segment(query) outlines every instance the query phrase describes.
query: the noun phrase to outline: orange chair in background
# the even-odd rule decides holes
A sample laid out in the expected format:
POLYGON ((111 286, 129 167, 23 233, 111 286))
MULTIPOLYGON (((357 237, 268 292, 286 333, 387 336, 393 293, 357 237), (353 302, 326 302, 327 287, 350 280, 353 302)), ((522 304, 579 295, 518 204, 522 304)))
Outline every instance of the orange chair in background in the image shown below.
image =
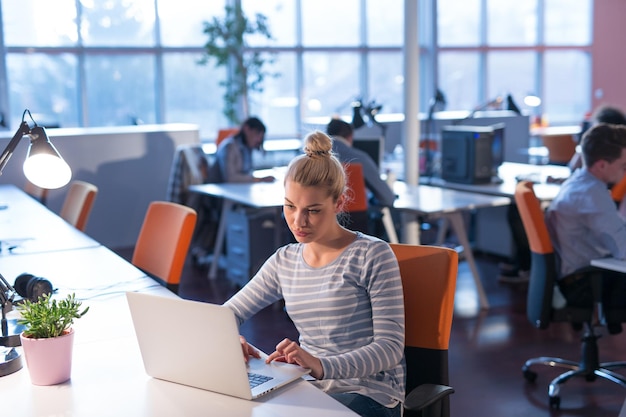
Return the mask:
POLYGON ((27 180, 24 186, 23 190, 32 197, 38 201, 45 206, 47 202, 48 189, 37 186, 33 184, 27 180))
POLYGON ((344 212, 348 215, 348 220, 346 226, 350 229, 360 231, 369 234, 369 220, 367 192, 365 182, 362 165, 358 163, 343 164, 347 178, 347 185, 349 189, 348 195, 351 198, 344 207, 344 212))
POLYGON ((626 177, 625 175, 622 179, 611 188, 611 195, 613 200, 619 205, 622 201, 624 198, 626 194, 626 177))
POLYGON ((131 263, 145 272, 174 292, 178 292, 181 275, 194 231, 197 219, 197 212, 189 207, 177 203, 162 201, 153 201, 149 206, 147 211, 135 245, 131 263))
POLYGON ((219 129, 218 131, 218 135, 215 142, 216 146, 216 147, 225 139, 238 133, 239 132, 239 128, 227 128, 225 129, 219 129))
POLYGON ((91 212, 93 207, 94 202, 98 192, 98 187, 90 183, 82 181, 76 180, 71 183, 59 215, 65 220, 81 231, 84 231, 91 212))

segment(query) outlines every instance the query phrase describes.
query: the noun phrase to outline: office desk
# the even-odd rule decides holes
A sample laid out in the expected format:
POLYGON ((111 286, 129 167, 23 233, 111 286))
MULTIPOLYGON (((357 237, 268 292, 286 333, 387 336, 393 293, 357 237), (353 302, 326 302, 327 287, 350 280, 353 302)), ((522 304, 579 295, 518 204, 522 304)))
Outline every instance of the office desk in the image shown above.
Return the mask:
MULTIPOLYGON (((0 378, 4 414, 14 416, 139 416, 206 415, 260 417, 297 415, 301 417, 334 416, 356 416, 351 411, 303 379, 260 400, 248 401, 154 379, 145 373, 125 295, 126 291, 150 292, 169 297, 177 297, 106 247, 100 246, 27 253, 16 256, 0 256, 0 271, 11 283, 17 275, 26 272, 49 279, 61 296, 74 292, 90 310, 86 316, 76 321, 73 327, 76 332, 73 351, 72 379, 64 384, 49 386, 36 386, 32 384, 24 360, 24 368, 12 374, 0 378)), ((163 343, 167 343, 168 337, 182 337, 173 329, 163 329, 163 343)), ((9 312, 9 318, 15 318, 16 312, 9 312)), ((72 228, 67 222, 64 227, 72 228)))
POLYGON ((560 184, 550 183, 546 182, 548 177, 559 178, 566 178, 570 176, 570 171, 568 167, 555 165, 536 165, 506 162, 499 168, 499 178, 503 181, 499 183, 475 184, 469 184, 457 183, 444 180, 438 177, 426 177, 420 178, 420 182, 424 184, 458 190, 490 195, 500 196, 513 197, 515 192, 515 188, 518 182, 518 177, 530 179, 535 181, 534 190, 538 198, 543 201, 551 201, 557 194, 560 188, 560 184))
POLYGON ((511 199, 504 197, 492 196, 424 185, 411 185, 397 181, 394 185, 394 190, 398 197, 394 203, 394 208, 412 213, 416 216, 422 215, 447 219, 450 223, 459 241, 463 247, 465 256, 472 273, 478 293, 481 308, 490 308, 475 261, 463 219, 462 212, 479 208, 509 205, 511 199))
POLYGON ((600 268, 620 272, 626 274, 626 260, 622 260, 613 258, 602 258, 598 259, 591 260, 591 265, 600 268))
POLYGON ((101 244, 70 225, 60 217, 32 198, 20 189, 13 185, 0 185, 0 256, 36 253, 92 247, 96 247, 101 244))
MULTIPOLYGON (((260 209, 267 208, 276 208, 275 220, 275 224, 282 222, 281 215, 281 210, 284 203, 284 186, 281 180, 269 183, 262 182, 258 183, 232 183, 210 184, 193 185, 189 187, 190 191, 217 197, 223 199, 222 211, 220 217, 214 250, 213 258, 209 270, 209 279, 216 278, 218 267, 220 254, 222 253, 226 230, 226 224, 227 214, 235 204, 240 204, 251 207, 260 209)), ((280 241, 280 228, 275 227, 275 247, 280 241)))

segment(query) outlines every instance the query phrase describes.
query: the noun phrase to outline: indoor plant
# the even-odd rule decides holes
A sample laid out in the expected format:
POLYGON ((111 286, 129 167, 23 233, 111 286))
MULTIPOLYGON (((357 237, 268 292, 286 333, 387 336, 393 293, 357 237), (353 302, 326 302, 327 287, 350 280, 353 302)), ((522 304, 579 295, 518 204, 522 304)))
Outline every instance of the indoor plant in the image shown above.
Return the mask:
POLYGON ((233 125, 238 126, 248 115, 249 109, 248 96, 249 92, 262 92, 265 76, 278 76, 267 71, 264 66, 273 61, 271 54, 249 48, 247 41, 248 37, 259 36, 269 40, 273 39, 265 15, 259 13, 255 14, 254 20, 248 19, 241 9, 241 5, 237 2, 236 6, 226 6, 224 18, 213 17, 212 21, 204 21, 203 26, 203 32, 208 38, 204 46, 205 56, 198 62, 204 66, 213 60, 216 67, 222 66, 227 69, 227 78, 219 83, 225 88, 223 113, 233 125))
POLYGON ((90 307, 80 310, 82 302, 76 299, 74 294, 68 295, 65 299, 57 300, 47 294, 42 296, 36 301, 25 300, 16 307, 20 315, 18 323, 27 327, 20 336, 24 354, 31 378, 32 383, 36 385, 54 385, 68 380, 71 375, 71 363, 74 332, 71 326, 75 320, 85 315, 90 307))

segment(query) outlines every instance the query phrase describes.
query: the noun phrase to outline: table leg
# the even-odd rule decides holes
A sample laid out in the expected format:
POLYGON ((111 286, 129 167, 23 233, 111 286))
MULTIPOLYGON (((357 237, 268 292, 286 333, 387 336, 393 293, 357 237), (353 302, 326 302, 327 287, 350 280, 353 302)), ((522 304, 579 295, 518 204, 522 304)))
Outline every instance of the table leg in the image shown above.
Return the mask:
POLYGON ((219 263, 219 258, 222 252, 225 239, 226 226, 227 218, 227 214, 231 209, 233 205, 233 202, 225 198, 223 201, 219 224, 214 248, 214 252, 212 261, 209 270, 209 279, 215 279, 217 275, 219 263))
POLYGON ((454 231, 459 241, 463 247, 465 256, 473 276, 478 294, 481 308, 488 309, 489 305, 475 261, 472 250, 463 221, 462 212, 458 211, 447 214, 446 216, 449 220, 454 231))

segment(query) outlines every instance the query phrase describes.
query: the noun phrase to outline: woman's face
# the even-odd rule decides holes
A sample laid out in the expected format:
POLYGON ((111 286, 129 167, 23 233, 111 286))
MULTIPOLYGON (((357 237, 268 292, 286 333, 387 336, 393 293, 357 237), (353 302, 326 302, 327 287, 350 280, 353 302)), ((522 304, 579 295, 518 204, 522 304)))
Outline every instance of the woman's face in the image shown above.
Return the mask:
POLYGON ((245 136, 247 146, 252 149, 260 149, 260 147, 263 142, 264 136, 264 132, 262 131, 249 128, 247 125, 244 125, 242 129, 245 136))
POLYGON ((285 183, 285 193, 284 214, 287 224, 297 241, 301 243, 308 243, 318 241, 327 235, 334 228, 338 226, 337 220, 336 216, 341 206, 341 197, 336 203, 323 187, 317 187, 303 186, 288 179, 285 183))

